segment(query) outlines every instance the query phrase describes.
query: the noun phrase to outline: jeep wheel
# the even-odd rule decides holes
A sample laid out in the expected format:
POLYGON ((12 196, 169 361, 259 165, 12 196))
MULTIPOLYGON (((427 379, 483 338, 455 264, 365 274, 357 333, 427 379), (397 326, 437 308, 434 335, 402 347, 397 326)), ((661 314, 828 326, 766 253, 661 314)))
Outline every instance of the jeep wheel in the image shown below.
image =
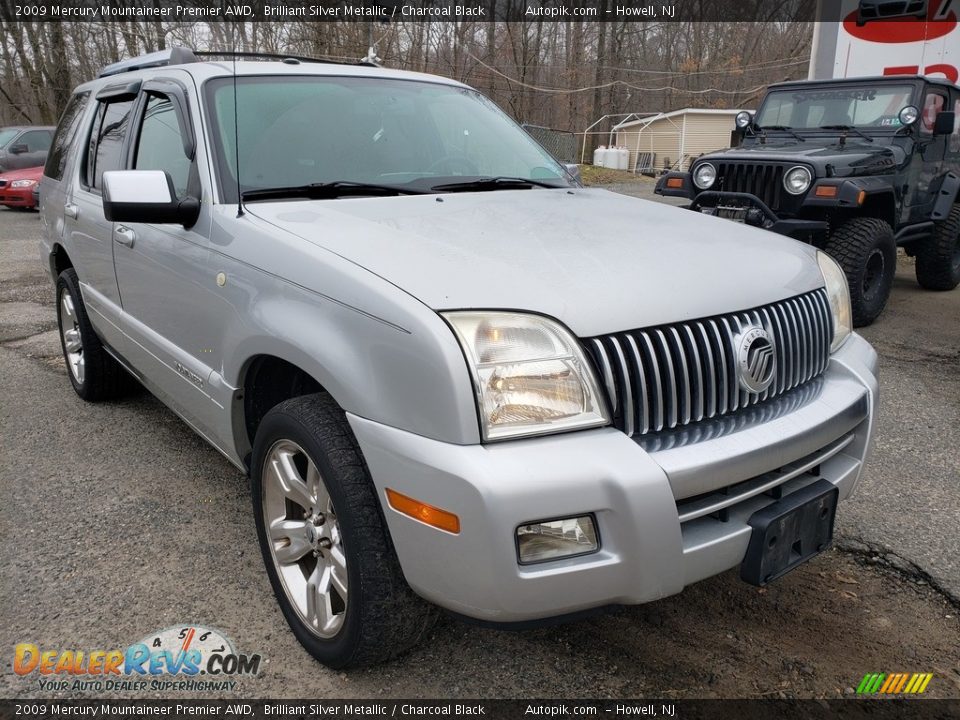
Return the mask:
POLYGON ((949 291, 960 285, 960 205, 954 205, 946 219, 937 223, 932 236, 917 248, 916 263, 916 276, 919 284, 925 289, 939 291, 949 291))
POLYGON ((841 266, 848 280, 852 309, 854 327, 870 325, 884 309, 890 293, 896 268, 896 245, 892 229, 889 224, 879 219, 858 217, 848 220, 839 226, 830 234, 825 249, 841 266))
POLYGON ((322 393, 288 400, 269 411, 258 428, 254 444, 251 475, 253 504, 259 543, 271 584, 285 618, 299 641, 314 657, 332 668, 360 667, 388 660, 412 647, 430 630, 438 612, 412 592, 403 577, 368 470, 344 414, 328 394, 322 393))
POLYGON ((136 388, 137 382, 106 350, 90 323, 80 292, 77 274, 72 267, 61 272, 56 284, 58 325, 60 330, 61 345, 71 384, 79 396, 85 400, 93 402, 119 397, 136 388))

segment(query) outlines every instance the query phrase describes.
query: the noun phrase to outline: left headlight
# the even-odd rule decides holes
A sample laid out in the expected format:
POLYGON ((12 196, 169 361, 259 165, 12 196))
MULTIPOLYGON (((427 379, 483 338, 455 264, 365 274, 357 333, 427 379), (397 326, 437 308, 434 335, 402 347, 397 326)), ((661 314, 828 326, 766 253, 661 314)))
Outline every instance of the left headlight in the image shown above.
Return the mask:
POLYGON ((28 179, 21 180, 16 180, 11 183, 11 188, 15 188, 30 187, 36 184, 37 182, 36 180, 28 179))
POLYGON ((842 346, 852 332, 852 317, 851 304, 846 276, 842 269, 831 256, 821 251, 817 251, 817 258, 824 281, 833 318, 834 335, 830 350, 831 354, 842 346))
POLYGON ((556 321, 538 315, 504 312, 457 311, 441 313, 453 329, 464 351, 472 372, 484 441, 536 435, 607 425, 610 419, 594 373, 576 339, 556 321))

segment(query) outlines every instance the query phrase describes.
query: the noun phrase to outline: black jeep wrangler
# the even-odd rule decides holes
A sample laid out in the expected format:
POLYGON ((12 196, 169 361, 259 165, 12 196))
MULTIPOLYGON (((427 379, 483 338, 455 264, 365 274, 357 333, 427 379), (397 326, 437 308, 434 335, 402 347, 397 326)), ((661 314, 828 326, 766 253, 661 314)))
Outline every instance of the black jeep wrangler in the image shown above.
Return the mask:
POLYGON ((960 88, 946 81, 916 76, 888 76, 871 78, 785 82, 770 87, 755 117, 745 111, 735 118, 742 145, 698 157, 687 172, 669 172, 657 180, 656 193, 692 199, 690 209, 769 229, 813 244, 831 254, 845 270, 849 284, 855 326, 869 325, 884 309, 893 282, 898 244, 916 259, 916 277, 922 288, 951 291, 960 283, 960 88))

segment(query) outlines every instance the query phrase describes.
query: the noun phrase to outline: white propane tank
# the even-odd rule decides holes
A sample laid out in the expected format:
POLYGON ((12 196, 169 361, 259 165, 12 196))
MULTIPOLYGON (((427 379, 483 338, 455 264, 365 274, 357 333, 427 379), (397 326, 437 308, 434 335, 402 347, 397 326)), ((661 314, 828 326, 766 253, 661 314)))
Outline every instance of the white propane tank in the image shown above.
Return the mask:
POLYGON ((629 163, 629 150, 624 147, 619 147, 613 151, 616 155, 616 161, 615 168, 621 170, 627 170, 629 163))
POLYGON ((605 146, 600 146, 594 151, 593 162, 594 166, 601 167, 609 167, 608 162, 609 164, 610 153, 605 146))

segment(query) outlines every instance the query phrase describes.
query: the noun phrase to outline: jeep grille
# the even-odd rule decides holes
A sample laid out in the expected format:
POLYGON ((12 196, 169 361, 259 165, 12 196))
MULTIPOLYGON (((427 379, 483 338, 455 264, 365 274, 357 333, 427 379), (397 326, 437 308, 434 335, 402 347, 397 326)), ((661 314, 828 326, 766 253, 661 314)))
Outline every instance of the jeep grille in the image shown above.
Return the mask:
POLYGON ((666 430, 725 415, 777 396, 805 383, 822 373, 828 364, 833 333, 831 312, 825 290, 821 289, 770 305, 742 312, 678 324, 611 334, 584 341, 598 368, 601 382, 605 386, 616 427, 631 436, 666 430), (739 386, 734 338, 747 325, 761 325, 771 337, 776 353, 776 374, 770 388, 760 393, 747 392, 739 386))
POLYGON ((780 164, 769 164, 717 162, 717 181, 715 189, 722 191, 749 193, 758 197, 772 210, 778 210, 785 191, 783 185, 783 176, 787 166, 780 164))

